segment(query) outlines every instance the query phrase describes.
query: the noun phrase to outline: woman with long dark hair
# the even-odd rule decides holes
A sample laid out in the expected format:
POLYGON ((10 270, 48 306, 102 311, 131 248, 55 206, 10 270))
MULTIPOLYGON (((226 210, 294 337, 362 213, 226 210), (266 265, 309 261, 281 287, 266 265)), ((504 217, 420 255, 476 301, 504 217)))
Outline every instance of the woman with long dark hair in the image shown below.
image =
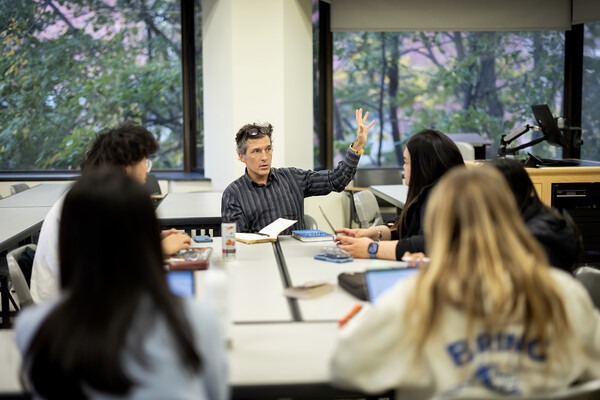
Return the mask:
POLYGON ((406 145, 404 152, 404 175, 405 181, 409 188, 405 206, 393 226, 380 225, 366 229, 350 229, 346 228, 335 231, 345 235, 335 238, 341 243, 340 247, 349 252, 354 258, 362 258, 401 259, 405 252, 424 252, 425 246, 422 225, 422 219, 429 194, 431 190, 442 175, 455 166, 463 166, 464 162, 459 150, 452 140, 440 131, 427 129, 418 132, 411 136, 406 145))
POLYGON ((160 229, 151 200, 138 182, 117 170, 102 169, 86 173, 65 196, 59 233, 60 297, 22 311, 15 324, 17 344, 24 357, 23 371, 35 395, 48 399, 87 398, 173 398, 224 399, 228 396, 224 345, 216 318, 210 309, 190 299, 185 300, 172 294, 167 286, 160 239, 160 229))

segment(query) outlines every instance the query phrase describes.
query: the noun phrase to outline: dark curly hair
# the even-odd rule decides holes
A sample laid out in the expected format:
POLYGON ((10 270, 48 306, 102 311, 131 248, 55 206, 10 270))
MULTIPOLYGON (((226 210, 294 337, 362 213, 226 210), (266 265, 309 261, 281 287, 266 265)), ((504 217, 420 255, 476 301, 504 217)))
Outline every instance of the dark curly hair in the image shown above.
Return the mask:
POLYGON ((80 166, 82 172, 102 166, 110 165, 122 169, 135 164, 155 153, 159 148, 159 144, 151 133, 143 127, 129 123, 125 123, 117 127, 99 133, 91 147, 87 152, 84 160, 80 166))

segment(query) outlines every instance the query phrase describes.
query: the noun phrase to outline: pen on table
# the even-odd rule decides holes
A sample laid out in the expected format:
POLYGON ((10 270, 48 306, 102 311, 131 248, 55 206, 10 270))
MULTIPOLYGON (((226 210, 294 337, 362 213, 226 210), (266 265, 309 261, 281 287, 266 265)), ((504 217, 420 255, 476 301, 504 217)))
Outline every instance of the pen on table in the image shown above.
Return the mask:
POLYGON ((361 310, 363 306, 361 305, 357 305, 353 307, 353 308, 348 314, 338 321, 339 328, 343 326, 353 317, 361 310))

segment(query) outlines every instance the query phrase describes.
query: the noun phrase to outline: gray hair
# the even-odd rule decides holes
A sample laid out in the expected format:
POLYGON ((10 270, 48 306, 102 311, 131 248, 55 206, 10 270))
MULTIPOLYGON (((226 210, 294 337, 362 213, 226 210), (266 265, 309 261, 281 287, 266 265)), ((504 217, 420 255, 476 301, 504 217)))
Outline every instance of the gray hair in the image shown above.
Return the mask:
POLYGON ((273 126, 269 123, 262 124, 254 123, 252 124, 246 124, 237 132, 235 140, 236 140, 236 148, 237 152, 245 155, 247 150, 248 144, 248 140, 253 139, 259 139, 268 136, 272 144, 272 136, 273 126), (250 131, 254 131, 250 134, 249 133, 250 131))

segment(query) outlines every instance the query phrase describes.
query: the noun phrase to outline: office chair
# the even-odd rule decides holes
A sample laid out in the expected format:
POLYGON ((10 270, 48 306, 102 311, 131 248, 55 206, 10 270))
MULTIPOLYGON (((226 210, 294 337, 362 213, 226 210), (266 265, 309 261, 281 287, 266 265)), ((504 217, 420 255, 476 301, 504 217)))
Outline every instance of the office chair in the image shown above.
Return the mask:
POLYGON ((464 161, 470 160, 474 160, 475 158, 475 153, 473 145, 469 143, 463 142, 455 142, 455 143, 459 150, 462 156, 464 161))
POLYGON ((585 286, 589 293, 596 308, 600 309, 600 270, 589 266, 583 266, 574 270, 575 278, 581 282, 585 286))
POLYGON ((10 191, 11 195, 17 194, 30 188, 26 183, 19 183, 10 186, 10 191))
MULTIPOLYGON (((394 167, 395 168, 383 167, 381 168, 357 168, 354 178, 354 186, 358 188, 366 188, 372 185, 382 185, 403 184, 403 177, 402 168, 394 167)), ((383 199, 376 197, 378 206, 382 208, 389 208, 394 206, 383 199)), ((389 212, 381 215, 383 220, 395 220, 397 216, 395 212, 389 212)), ((350 218, 352 223, 352 221, 359 223, 360 222, 355 214, 351 212, 350 218)), ((355 208, 352 204, 351 206, 351 211, 355 208)))
POLYGON ((304 217, 305 229, 310 230, 314 230, 318 229, 318 225, 315 219, 311 216, 307 214, 305 214, 304 217))
POLYGON ((31 276, 31 270, 33 262, 33 258, 37 246, 33 244, 29 244, 11 251, 6 255, 12 287, 16 293, 19 301, 19 308, 21 309, 29 305, 34 303, 30 293, 29 281, 31 276))
POLYGON ((360 228, 367 228, 374 225, 378 225, 383 223, 378 204, 375 196, 370 190, 365 190, 354 193, 353 197, 355 210, 360 223, 360 228))
POLYGON ((146 181, 143 186, 146 191, 151 195, 160 195, 162 194, 160 186, 157 177, 153 174, 147 174, 146 177, 146 181))
POLYGON ((403 177, 401 168, 357 168, 354 178, 354 186, 367 188, 367 187, 372 185, 395 184, 402 184, 403 177))
MULTIPOLYGON (((516 397, 497 394, 497 396, 486 396, 485 398, 489 400, 511 399, 526 400, 596 400, 600 398, 600 380, 594 380, 586 383, 576 385, 565 389, 558 390, 554 392, 541 395, 516 396, 516 397)), ((433 400, 480 400, 482 396, 440 396, 433 397, 433 400)))

